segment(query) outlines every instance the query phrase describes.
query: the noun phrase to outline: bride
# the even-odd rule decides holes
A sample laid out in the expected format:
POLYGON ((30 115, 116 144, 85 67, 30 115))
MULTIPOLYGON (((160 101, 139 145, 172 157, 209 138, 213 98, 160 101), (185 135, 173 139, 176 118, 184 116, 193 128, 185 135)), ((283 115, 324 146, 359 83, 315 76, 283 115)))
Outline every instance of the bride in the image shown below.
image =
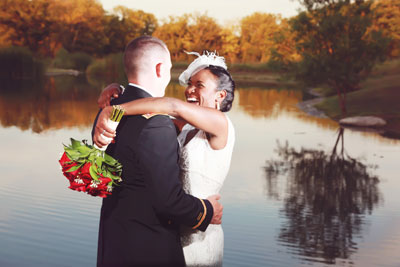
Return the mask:
MULTIPOLYGON (((205 198, 211 195, 218 194, 228 173, 235 138, 233 125, 225 113, 231 109, 234 96, 235 84, 229 72, 223 58, 213 53, 208 52, 202 55, 192 53, 198 56, 179 77, 180 84, 187 86, 185 92, 186 102, 173 98, 164 97, 158 98, 144 98, 119 105, 125 110, 125 115, 133 115, 155 113, 166 113, 176 118, 175 124, 180 132, 178 139, 180 146, 180 165, 183 187, 186 192, 198 198, 205 198)), ((183 228, 181 232, 181 240, 187 266, 222 266, 224 239, 221 225, 209 225, 205 232, 183 228)), ((107 144, 102 138, 100 133, 112 138, 116 133, 107 127, 106 123, 111 114, 112 107, 108 106, 111 96, 118 96, 118 84, 111 84, 104 90, 99 99, 99 104, 104 108, 99 116, 94 137, 94 141, 99 147, 107 144)))

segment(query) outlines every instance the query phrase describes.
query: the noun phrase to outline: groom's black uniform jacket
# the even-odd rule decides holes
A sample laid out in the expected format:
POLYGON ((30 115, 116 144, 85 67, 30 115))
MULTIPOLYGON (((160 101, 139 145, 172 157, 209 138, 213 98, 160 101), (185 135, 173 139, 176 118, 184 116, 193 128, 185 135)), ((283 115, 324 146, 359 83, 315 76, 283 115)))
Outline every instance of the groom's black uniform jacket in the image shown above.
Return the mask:
MULTIPOLYGON (((176 131, 172 121, 168 116, 160 115, 149 117, 139 115, 135 116, 124 116, 117 128, 117 136, 114 143, 109 145, 106 152, 118 160, 123 165, 122 178, 122 184, 115 187, 112 195, 104 199, 101 210, 99 233, 97 266, 184 266, 184 259, 180 240, 179 225, 183 224, 204 231, 210 222, 213 214, 212 205, 206 200, 201 200, 190 195, 184 194, 179 176, 178 153, 178 145, 176 131)), ((133 86, 128 86, 124 93, 118 98, 112 101, 113 105, 151 96, 146 92, 133 86)))

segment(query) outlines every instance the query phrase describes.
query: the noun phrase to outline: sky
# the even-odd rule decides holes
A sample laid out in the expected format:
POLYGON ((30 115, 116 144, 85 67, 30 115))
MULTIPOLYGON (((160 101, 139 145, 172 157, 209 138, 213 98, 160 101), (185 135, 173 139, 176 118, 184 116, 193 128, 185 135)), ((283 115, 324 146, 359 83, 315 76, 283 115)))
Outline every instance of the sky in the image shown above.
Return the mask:
POLYGON ((195 1, 191 0, 182 1, 176 0, 136 0, 132 1, 122 0, 99 0, 102 4, 104 9, 108 11, 112 11, 113 7, 120 5, 133 9, 139 9, 155 15, 158 20, 167 19, 170 15, 179 16, 188 13, 193 13, 198 12, 203 15, 206 11, 207 15, 216 19, 221 24, 233 23, 248 15, 258 12, 280 14, 284 17, 290 17, 296 15, 300 6, 297 0, 223 0, 199 0, 195 1))

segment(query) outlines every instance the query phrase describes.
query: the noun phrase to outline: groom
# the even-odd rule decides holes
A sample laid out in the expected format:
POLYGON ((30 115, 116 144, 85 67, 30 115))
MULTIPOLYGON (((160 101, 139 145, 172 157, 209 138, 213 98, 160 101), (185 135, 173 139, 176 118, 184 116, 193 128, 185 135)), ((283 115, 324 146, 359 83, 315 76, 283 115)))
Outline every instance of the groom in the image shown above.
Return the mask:
MULTIPOLYGON (((101 210, 99 233, 97 266, 185 266, 183 253, 180 241, 179 228, 181 224, 204 231, 210 223, 221 224, 222 205, 218 203, 218 196, 212 196, 207 199, 199 199, 187 194, 183 191, 179 176, 177 135, 174 125, 169 117, 164 115, 124 116, 117 129, 117 135, 114 143, 109 145, 106 152, 118 160, 123 165, 122 182, 120 186, 115 187, 112 195, 104 199, 101 210)), ((129 81, 129 85, 121 96, 110 103, 114 105, 145 97, 160 97, 164 95, 165 89, 170 80, 171 61, 168 49, 162 41, 154 37, 142 36, 130 42, 126 48, 124 55, 125 71, 129 81)), ((95 131, 95 140, 99 143, 99 133, 95 131)))

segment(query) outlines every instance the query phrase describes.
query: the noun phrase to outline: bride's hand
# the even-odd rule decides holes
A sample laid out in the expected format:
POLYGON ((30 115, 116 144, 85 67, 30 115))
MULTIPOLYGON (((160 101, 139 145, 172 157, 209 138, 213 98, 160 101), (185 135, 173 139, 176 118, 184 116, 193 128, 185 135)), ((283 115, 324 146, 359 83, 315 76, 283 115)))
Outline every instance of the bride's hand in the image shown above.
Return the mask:
POLYGON ((99 147, 102 147, 109 144, 111 142, 106 140, 102 137, 114 138, 116 136, 115 131, 111 129, 107 126, 107 122, 110 117, 112 112, 112 107, 110 106, 106 106, 101 112, 98 117, 94 132, 93 139, 94 143, 99 147))
POLYGON ((208 199, 213 207, 213 216, 210 223, 213 224, 221 224, 222 220, 223 210, 223 206, 217 201, 220 199, 220 195, 218 194, 216 195, 208 196, 207 201, 208 199))
POLYGON ((110 106, 110 102, 112 98, 118 98, 119 94, 121 93, 120 88, 118 83, 113 83, 104 88, 104 89, 99 97, 97 102, 100 108, 103 108, 107 106, 110 106))

